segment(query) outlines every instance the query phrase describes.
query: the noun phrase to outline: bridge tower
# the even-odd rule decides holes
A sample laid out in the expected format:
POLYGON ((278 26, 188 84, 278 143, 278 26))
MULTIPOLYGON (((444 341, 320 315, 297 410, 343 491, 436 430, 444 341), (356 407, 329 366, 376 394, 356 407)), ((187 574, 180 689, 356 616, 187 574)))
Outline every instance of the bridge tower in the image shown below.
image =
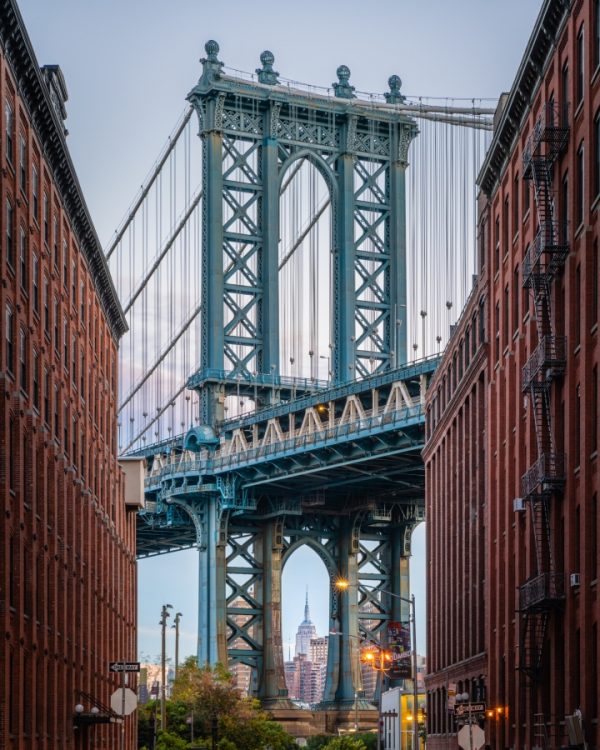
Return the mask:
POLYGON ((198 116, 203 149, 201 363, 187 385, 200 395, 199 426, 191 428, 176 451, 172 443, 148 456, 146 528, 137 536, 192 532, 199 551, 199 662, 243 663, 253 669, 252 691, 270 708, 289 708, 284 676, 281 631, 282 569, 298 546, 309 545, 323 560, 330 579, 330 642, 324 706, 348 710, 362 689, 359 656, 360 636, 386 643, 388 621, 409 621, 408 603, 387 593, 409 596, 408 563, 411 530, 422 518, 423 472, 421 459, 424 389, 435 363, 406 364, 405 172, 409 145, 418 131, 413 120, 401 111, 400 78, 392 75, 384 102, 358 100, 349 82, 350 70, 340 65, 332 94, 319 94, 279 84, 272 53, 263 52, 256 81, 225 75, 216 42, 208 41, 200 80, 187 97, 198 116), (301 383, 280 374, 279 265, 280 195, 286 176, 304 159, 316 168, 328 186, 331 215, 331 382, 301 383), (237 394, 255 401, 256 413, 224 420, 226 397, 237 394), (338 576, 349 580, 349 589, 341 594, 334 586, 338 576))
POLYGON ((418 131, 413 120, 393 106, 403 101, 398 76, 392 76, 385 104, 358 101, 349 82, 350 70, 343 65, 338 68, 333 97, 279 85, 272 52, 263 51, 256 82, 225 76, 217 42, 208 41, 201 79, 187 97, 198 115, 203 151, 202 327, 201 366, 191 385, 200 391, 200 421, 211 426, 222 419, 225 397, 250 385, 260 401, 277 399, 280 395, 280 340, 278 266, 281 185, 293 166, 306 159, 317 168, 329 188, 332 217, 331 250, 333 267, 331 372, 334 382, 340 383, 389 369, 406 361, 405 171, 409 144, 418 131))

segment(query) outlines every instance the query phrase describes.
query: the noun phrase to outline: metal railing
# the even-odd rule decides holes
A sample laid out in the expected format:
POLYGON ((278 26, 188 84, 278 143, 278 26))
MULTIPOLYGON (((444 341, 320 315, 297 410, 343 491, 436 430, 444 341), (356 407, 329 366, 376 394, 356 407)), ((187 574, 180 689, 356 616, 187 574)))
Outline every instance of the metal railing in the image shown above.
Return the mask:
POLYGON ((564 574, 555 572, 544 572, 530 579, 523 585, 519 588, 519 606, 521 610, 543 609, 559 602, 563 600, 565 596, 564 581, 564 574))
POLYGON ((544 453, 538 459, 528 470, 522 477, 522 487, 523 493, 526 497, 534 494, 539 487, 544 491, 551 488, 555 488, 562 485, 565 480, 565 455, 562 453, 544 453))
POLYGON ((566 336, 555 336, 547 335, 542 338, 522 369, 522 386, 523 390, 527 390, 538 373, 545 371, 545 379, 551 379, 556 376, 563 373, 566 365, 566 336))

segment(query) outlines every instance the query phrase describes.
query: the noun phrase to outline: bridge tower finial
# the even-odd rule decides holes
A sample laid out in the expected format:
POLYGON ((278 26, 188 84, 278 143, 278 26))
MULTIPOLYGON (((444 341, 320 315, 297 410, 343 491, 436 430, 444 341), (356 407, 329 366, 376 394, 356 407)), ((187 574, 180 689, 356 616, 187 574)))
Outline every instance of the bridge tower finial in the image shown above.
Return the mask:
POLYGON ((402 81, 398 75, 392 75, 388 80, 390 91, 383 94, 387 103, 391 104, 402 103, 405 101, 406 97, 401 92, 402 81))
POLYGON ((354 95, 355 87, 350 85, 349 80, 351 72, 347 65, 340 65, 336 71, 336 75, 338 76, 339 82, 332 84, 334 91, 336 97, 351 99, 356 98, 355 93, 354 95))
POLYGON ((273 69, 273 64, 275 59, 273 53, 268 50, 264 50, 260 56, 260 61, 262 64, 262 68, 257 68, 255 72, 257 73, 259 82, 268 85, 275 85, 279 83, 278 77, 279 73, 273 69))
POLYGON ((208 40, 205 45, 206 58, 201 58, 200 61, 203 66, 203 78, 218 79, 220 76, 224 63, 217 58, 220 50, 219 44, 214 40, 208 40))

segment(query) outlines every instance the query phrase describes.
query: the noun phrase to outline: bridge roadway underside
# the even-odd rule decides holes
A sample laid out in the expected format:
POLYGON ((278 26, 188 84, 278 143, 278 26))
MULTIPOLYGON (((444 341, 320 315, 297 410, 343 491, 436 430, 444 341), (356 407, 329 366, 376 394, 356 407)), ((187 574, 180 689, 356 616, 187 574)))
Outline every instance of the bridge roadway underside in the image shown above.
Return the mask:
POLYGON ((172 498, 187 499, 192 502, 213 492, 220 495, 221 508, 247 520, 315 512, 342 514, 373 511, 378 507, 404 506, 423 509, 424 471, 421 453, 424 443, 424 390, 439 360, 432 358, 371 378, 323 390, 309 397, 271 407, 239 419, 230 420, 221 427, 222 437, 230 447, 240 435, 246 442, 238 452, 222 450, 204 455, 185 453, 184 435, 136 453, 148 457, 149 467, 146 483, 147 509, 141 513, 137 531, 137 551, 140 558, 171 552, 198 545, 197 528, 186 513, 169 502, 172 498), (309 410, 322 428, 289 437, 289 426, 294 417, 304 424, 309 410), (266 442, 267 432, 275 425, 286 431, 277 430, 273 442, 266 442), (168 456, 163 465, 158 458, 168 456), (398 384, 403 395, 398 399, 398 384))

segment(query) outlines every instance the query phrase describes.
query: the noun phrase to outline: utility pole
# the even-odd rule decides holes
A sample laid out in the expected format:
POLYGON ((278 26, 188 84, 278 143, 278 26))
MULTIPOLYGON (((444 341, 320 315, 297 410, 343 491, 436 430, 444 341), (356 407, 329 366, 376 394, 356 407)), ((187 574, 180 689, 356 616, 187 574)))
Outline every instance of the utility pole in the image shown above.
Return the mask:
POLYGON ((172 608, 172 605, 168 604, 162 606, 160 623, 161 627, 161 721, 160 725, 162 730, 164 730, 166 726, 166 628, 167 618, 170 616, 168 610, 172 608))
POLYGON ((172 626, 175 630, 175 676, 176 678, 178 673, 179 655, 179 623, 183 613, 177 612, 174 619, 174 625, 172 626))

